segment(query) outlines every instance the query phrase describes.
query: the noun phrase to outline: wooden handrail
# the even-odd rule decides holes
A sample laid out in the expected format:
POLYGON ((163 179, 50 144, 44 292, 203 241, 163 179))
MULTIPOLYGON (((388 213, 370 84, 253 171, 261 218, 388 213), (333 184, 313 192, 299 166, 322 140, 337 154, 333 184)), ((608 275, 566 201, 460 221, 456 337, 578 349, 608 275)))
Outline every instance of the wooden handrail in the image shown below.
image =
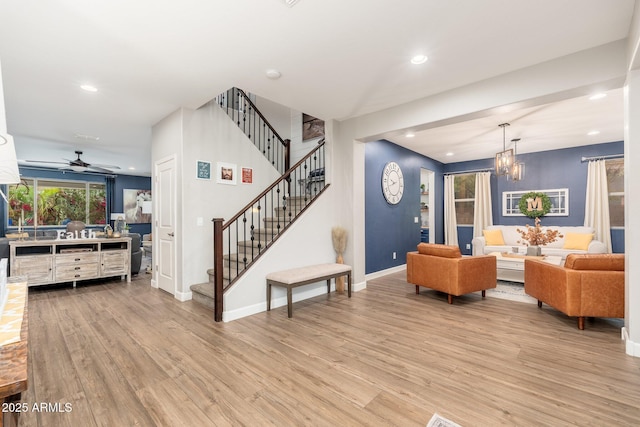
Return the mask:
POLYGON ((229 225, 233 223, 249 209, 255 204, 260 201, 260 199, 270 192, 271 190, 283 181, 288 179, 292 171, 293 171, 319 150, 325 143, 325 139, 324 138, 318 142, 318 146, 299 161, 292 167, 287 170, 281 177, 274 182, 261 193, 257 196, 250 202, 242 208, 239 211, 234 217, 227 221, 223 228, 223 230, 229 227, 229 225))
POLYGON ((243 90, 238 88, 234 88, 240 93, 241 93, 244 98, 258 115, 260 117, 273 133, 276 138, 286 147, 288 147, 288 143, 291 140, 284 140, 276 131, 266 118, 254 104, 243 90))

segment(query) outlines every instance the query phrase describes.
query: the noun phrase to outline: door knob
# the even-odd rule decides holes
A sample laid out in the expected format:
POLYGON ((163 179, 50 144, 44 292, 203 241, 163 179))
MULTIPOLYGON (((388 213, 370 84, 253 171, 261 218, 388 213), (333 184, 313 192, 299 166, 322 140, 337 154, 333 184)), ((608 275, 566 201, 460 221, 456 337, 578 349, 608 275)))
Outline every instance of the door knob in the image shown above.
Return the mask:
POLYGON ((174 232, 171 232, 167 234, 169 235, 167 236, 174 237, 175 233, 174 235, 174 232))

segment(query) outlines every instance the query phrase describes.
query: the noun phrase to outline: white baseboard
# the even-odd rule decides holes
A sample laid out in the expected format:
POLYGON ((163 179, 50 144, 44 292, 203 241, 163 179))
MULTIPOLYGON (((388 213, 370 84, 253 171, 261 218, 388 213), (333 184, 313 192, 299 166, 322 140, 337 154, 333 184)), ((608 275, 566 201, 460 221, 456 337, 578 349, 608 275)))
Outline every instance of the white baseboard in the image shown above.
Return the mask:
POLYGON ((184 302, 192 299, 192 292, 190 291, 188 292, 176 292, 174 296, 175 298, 181 302, 184 302))
POLYGON ((365 280, 369 280, 374 279, 393 273, 399 272, 405 270, 406 270, 406 264, 403 265, 399 266, 398 266, 383 270, 368 274, 365 276, 365 280))
POLYGON ((625 342, 625 352, 629 355, 635 357, 640 357, 640 343, 636 343, 630 340, 626 327, 623 327, 621 331, 622 338, 625 342))

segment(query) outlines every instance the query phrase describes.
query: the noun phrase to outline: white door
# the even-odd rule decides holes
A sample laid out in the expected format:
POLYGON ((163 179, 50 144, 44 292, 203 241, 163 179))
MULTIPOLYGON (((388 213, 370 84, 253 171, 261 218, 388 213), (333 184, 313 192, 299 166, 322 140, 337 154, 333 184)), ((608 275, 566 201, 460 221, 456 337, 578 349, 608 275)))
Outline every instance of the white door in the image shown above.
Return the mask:
POLYGON ((156 191, 153 198, 157 200, 156 230, 153 240, 157 239, 156 246, 157 254, 154 258, 157 284, 159 288, 174 295, 176 291, 176 261, 175 238, 176 206, 176 161, 174 156, 156 163, 156 191))

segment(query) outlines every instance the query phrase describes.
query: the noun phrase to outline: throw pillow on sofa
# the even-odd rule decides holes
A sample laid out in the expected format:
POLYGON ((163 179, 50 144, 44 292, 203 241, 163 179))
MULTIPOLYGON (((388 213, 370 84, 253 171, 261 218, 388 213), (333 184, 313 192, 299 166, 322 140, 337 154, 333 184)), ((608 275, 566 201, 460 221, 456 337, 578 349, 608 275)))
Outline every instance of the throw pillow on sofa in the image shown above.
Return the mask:
POLYGON ((504 246, 505 244, 502 232, 499 228, 494 230, 483 230, 483 234, 486 242, 485 243, 486 246, 504 246))
POLYGON ((594 235, 592 234, 578 233, 566 233, 563 248, 564 249, 582 250, 587 251, 590 243, 593 239, 594 235))

